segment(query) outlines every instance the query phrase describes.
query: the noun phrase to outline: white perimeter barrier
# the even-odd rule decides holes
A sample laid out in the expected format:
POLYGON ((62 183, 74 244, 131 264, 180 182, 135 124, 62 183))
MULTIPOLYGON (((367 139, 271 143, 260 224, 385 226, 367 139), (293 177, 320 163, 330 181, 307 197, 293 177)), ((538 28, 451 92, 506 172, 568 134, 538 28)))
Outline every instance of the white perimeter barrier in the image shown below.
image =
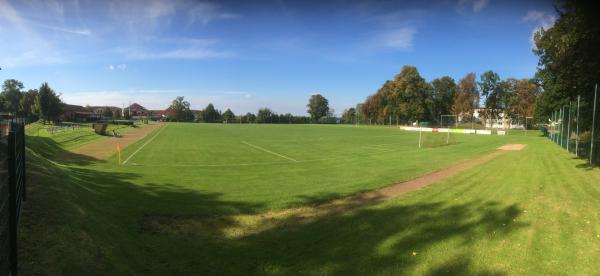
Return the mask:
POLYGON ((491 130, 476 130, 476 134, 490 135, 492 134, 491 130))
MULTIPOLYGON (((455 133, 457 131, 451 131, 450 129, 446 128, 438 128, 420 127, 404 126, 400 126, 400 129, 408 131, 413 131, 434 132, 438 132, 442 133, 453 132, 455 133)), ((491 135, 493 131, 489 130, 482 130, 468 129, 464 129, 461 133, 470 134, 491 135)), ((505 131, 502 131, 498 130, 497 133, 499 135, 506 135, 505 131)), ((460 134, 460 129, 459 132, 460 134)))

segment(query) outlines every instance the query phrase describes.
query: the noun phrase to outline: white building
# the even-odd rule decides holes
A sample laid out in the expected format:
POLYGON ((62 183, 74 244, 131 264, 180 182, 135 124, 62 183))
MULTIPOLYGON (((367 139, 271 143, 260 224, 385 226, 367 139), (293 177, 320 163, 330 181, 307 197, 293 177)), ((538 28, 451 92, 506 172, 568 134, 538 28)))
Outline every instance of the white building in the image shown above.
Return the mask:
POLYGON ((483 124, 487 128, 510 129, 524 129, 523 123, 517 120, 513 120, 510 118, 505 118, 503 111, 493 118, 485 115, 490 110, 485 108, 474 109, 474 116, 475 120, 483 124))

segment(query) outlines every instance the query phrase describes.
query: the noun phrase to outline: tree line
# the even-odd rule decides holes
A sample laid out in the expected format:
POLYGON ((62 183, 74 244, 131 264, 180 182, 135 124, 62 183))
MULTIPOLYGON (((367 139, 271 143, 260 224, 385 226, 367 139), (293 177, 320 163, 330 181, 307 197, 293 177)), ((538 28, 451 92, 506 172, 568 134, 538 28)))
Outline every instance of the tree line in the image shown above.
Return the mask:
POLYGON ((571 0, 558 2, 555 6, 558 17, 553 26, 547 29, 542 29, 534 35, 535 46, 534 53, 539 57, 538 68, 536 76, 544 91, 540 96, 536 105, 535 113, 536 119, 541 122, 547 120, 553 112, 574 102, 580 97, 581 113, 581 126, 589 131, 592 118, 595 85, 600 83, 600 22, 596 13, 597 9, 594 1, 571 0))
POLYGON ((437 124, 441 123, 441 115, 456 115, 464 121, 472 120, 475 110, 483 107, 479 113, 483 120, 499 118, 500 113, 511 119, 533 116, 536 99, 541 91, 535 79, 521 79, 509 78, 502 80, 496 72, 490 70, 483 73, 477 81, 476 73, 469 73, 457 82, 447 75, 428 82, 422 77, 415 66, 405 65, 401 70, 392 80, 387 80, 377 92, 367 97, 365 101, 352 108, 346 109, 342 115, 342 121, 346 123, 391 124, 406 124, 426 121, 437 124))
POLYGON ((187 122, 222 123, 262 123, 285 124, 329 123, 336 123, 336 119, 333 114, 334 110, 329 108, 328 100, 323 96, 319 94, 314 94, 309 99, 307 106, 307 113, 311 116, 299 116, 288 113, 283 113, 279 114, 266 107, 260 108, 256 114, 251 112, 237 115, 229 108, 223 112, 215 108, 213 104, 209 103, 204 109, 195 111, 190 108, 190 104, 182 95, 175 98, 165 112, 167 119, 172 121, 187 122))
POLYGON ((23 83, 14 79, 9 79, 4 81, 0 95, 0 112, 4 112, 9 113, 15 116, 23 117, 27 117, 30 121, 41 120, 45 123, 50 121, 54 122, 59 120, 63 112, 63 104, 58 94, 45 82, 37 89, 29 89, 25 91, 23 83))

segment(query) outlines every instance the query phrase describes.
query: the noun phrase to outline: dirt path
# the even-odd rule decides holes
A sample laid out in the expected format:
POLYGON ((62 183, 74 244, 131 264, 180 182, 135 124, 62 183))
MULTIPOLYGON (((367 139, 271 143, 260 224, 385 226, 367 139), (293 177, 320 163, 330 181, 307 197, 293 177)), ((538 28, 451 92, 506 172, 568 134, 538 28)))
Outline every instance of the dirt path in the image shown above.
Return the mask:
POLYGON ((319 218, 340 214, 355 209, 372 205, 398 197, 403 194, 437 182, 483 164, 509 151, 522 150, 527 145, 517 144, 509 144, 501 147, 495 152, 476 159, 470 160, 430 173, 421 176, 411 180, 390 185, 377 190, 353 195, 317 205, 279 210, 258 214, 250 214, 231 216, 223 216, 208 218, 179 218, 150 216, 145 218, 144 227, 154 232, 169 234, 178 234, 193 235, 199 233, 205 233, 232 238, 237 238, 260 232, 265 230, 284 225, 314 221, 319 218))
POLYGON ((77 148, 69 150, 71 154, 63 156, 59 156, 56 160, 63 160, 66 158, 70 158, 73 154, 99 160, 106 160, 116 152, 116 147, 117 143, 121 146, 121 150, 136 142, 155 130, 163 126, 162 124, 150 124, 141 128, 125 133, 120 137, 111 137, 92 143, 83 145, 77 148))

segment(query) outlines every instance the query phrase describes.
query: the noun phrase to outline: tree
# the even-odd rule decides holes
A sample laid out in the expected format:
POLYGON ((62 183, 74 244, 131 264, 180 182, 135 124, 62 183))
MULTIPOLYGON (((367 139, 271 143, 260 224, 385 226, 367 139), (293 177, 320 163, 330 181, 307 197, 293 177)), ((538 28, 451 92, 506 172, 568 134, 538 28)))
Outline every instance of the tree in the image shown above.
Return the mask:
POLYGON ((402 67, 400 74, 396 75, 394 80, 395 86, 399 94, 399 110, 402 116, 409 122, 426 119, 432 119, 426 117, 427 106, 431 103, 431 99, 432 89, 424 79, 420 75, 416 67, 407 65, 402 67))
POLYGON ((538 97, 541 91, 539 85, 533 81, 528 79, 516 80, 514 90, 514 94, 510 102, 510 107, 511 113, 519 114, 525 117, 530 117, 534 115, 534 110, 536 103, 538 97))
POLYGON ((102 116, 106 118, 113 118, 113 113, 111 109, 109 108, 111 107, 104 107, 103 110, 102 116))
POLYGON ((2 91, 0 95, 4 100, 4 109, 15 114, 20 111, 20 102, 22 95, 21 91, 24 87, 22 82, 14 79, 5 80, 2 86, 2 91))
POLYGON ((441 115, 446 115, 452 113, 452 107, 457 91, 457 87, 455 81, 450 76, 445 76, 440 78, 434 79, 431 83, 432 88, 433 92, 433 105, 432 107, 434 115, 434 118, 437 122, 441 115))
POLYGON ((22 94, 24 95, 21 97, 20 104, 20 108, 19 108, 23 114, 29 117, 34 116, 35 113, 37 113, 35 110, 35 102, 38 95, 38 91, 35 89, 30 89, 26 92, 22 94))
POLYGON ((353 106, 352 108, 346 109, 342 114, 342 122, 347 124, 351 124, 356 123, 356 117, 357 113, 355 108, 353 106))
POLYGON ((228 108, 222 115, 223 119, 227 122, 228 122, 235 118, 235 114, 228 108))
POLYGON ((468 114, 469 113, 473 119, 474 111, 478 106, 479 98, 479 94, 477 89, 477 85, 475 79, 476 78, 475 73, 469 73, 463 78, 458 82, 457 91, 452 108, 453 114, 461 116, 468 114))
POLYGON ((502 112, 505 108, 504 104, 506 99, 506 93, 509 87, 507 82, 502 82, 498 74, 490 70, 483 73, 480 77, 480 82, 478 83, 481 91, 481 96, 485 97, 484 105, 487 110, 485 112, 481 112, 481 116, 489 118, 497 118, 500 112, 502 112))
POLYGON ((308 108, 307 113, 309 113, 313 121, 313 122, 317 122, 321 117, 326 117, 329 110, 328 101, 325 97, 321 95, 317 93, 318 94, 314 94, 310 97, 309 102, 307 105, 308 108))
POLYGON ((62 116, 63 104, 58 95, 49 87, 48 83, 44 82, 41 86, 38 91, 38 95, 36 99, 35 105, 35 109, 38 113, 38 117, 42 119, 45 125, 47 121, 51 121, 55 122, 58 121, 60 114, 62 116))
POLYGON ((256 122, 259 123, 273 123, 273 121, 272 121, 274 113, 268 108, 260 108, 258 112, 256 118, 256 122))
POLYGON ((374 117, 375 119, 377 112, 377 94, 375 94, 367 97, 367 98, 363 104, 361 104, 361 114, 363 114, 364 119, 365 123, 371 124, 374 117))
POLYGON ((535 106, 536 121, 545 121, 552 112, 563 106, 567 106, 569 101, 575 101, 580 94, 583 106, 593 101, 594 85, 600 82, 600 37, 600 22, 595 14, 597 10, 595 1, 581 1, 574 0, 560 2, 556 7, 559 17, 552 27, 538 31, 534 36, 535 46, 534 53, 539 56, 537 77, 540 81, 543 90, 535 106))
POLYGON ((193 114, 190 109, 190 103, 186 101, 185 100, 183 96, 177 96, 172 102, 168 109, 169 110, 173 120, 177 121, 182 122, 192 121, 194 118, 193 114))
POLYGON ((244 115, 242 120, 248 123, 254 123, 256 119, 256 115, 255 115, 252 113, 248 112, 248 113, 245 114, 247 115, 244 115))
POLYGON ((402 67, 401 72, 395 76, 393 80, 386 81, 380 89, 374 94, 369 96, 356 112, 361 112, 364 121, 370 123, 374 122, 383 124, 387 122, 392 123, 393 117, 397 123, 402 120, 408 122, 434 118, 433 102, 434 102, 432 86, 425 81, 420 75, 416 67, 407 65, 402 67))
POLYGON ((212 103, 209 103, 206 108, 202 111, 202 120, 207 123, 212 123, 217 122, 220 116, 219 112, 215 109, 212 103))

